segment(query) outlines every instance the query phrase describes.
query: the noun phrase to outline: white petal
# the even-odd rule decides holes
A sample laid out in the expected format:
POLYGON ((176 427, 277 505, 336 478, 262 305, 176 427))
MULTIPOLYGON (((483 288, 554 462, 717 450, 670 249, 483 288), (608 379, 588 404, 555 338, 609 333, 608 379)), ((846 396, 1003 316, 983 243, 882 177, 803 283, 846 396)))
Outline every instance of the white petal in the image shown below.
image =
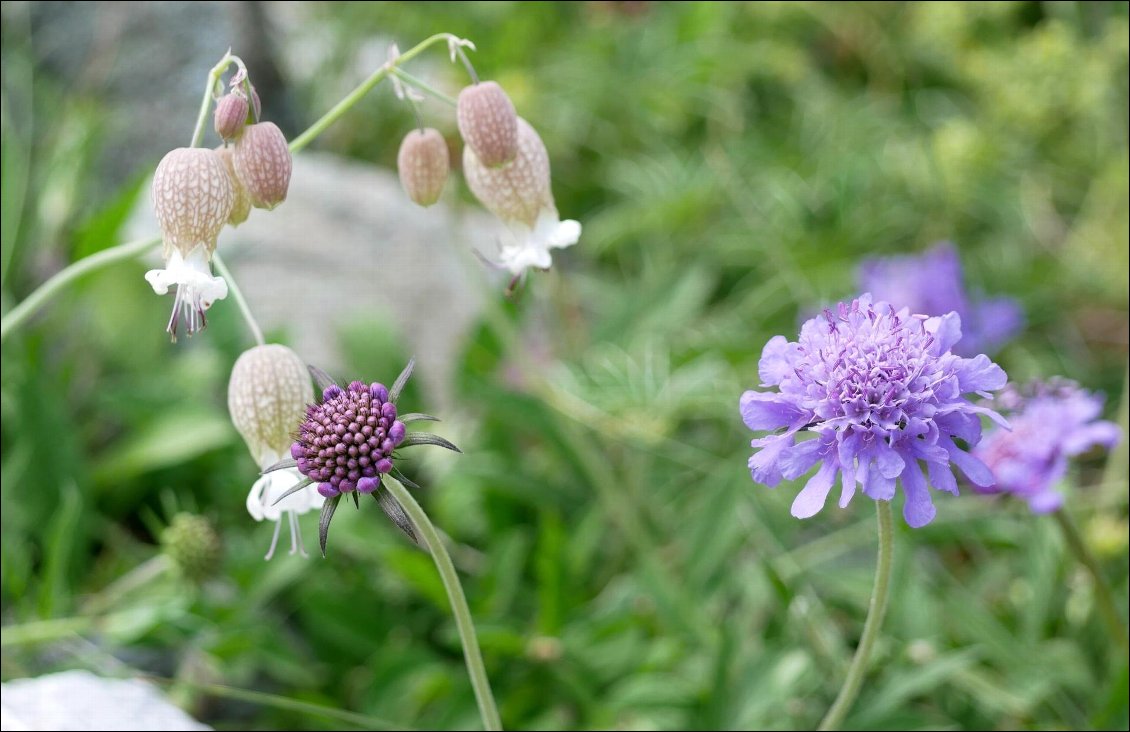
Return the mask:
POLYGON ((560 222, 548 238, 548 246, 551 248, 564 248, 575 244, 579 239, 581 232, 581 224, 574 220, 566 220, 560 222))
MULTIPOLYGON (((263 521, 266 516, 265 508, 263 501, 263 494, 270 482, 270 474, 259 477, 253 485, 246 499, 246 506, 249 513, 256 521, 263 521)), ((277 520, 279 511, 275 511, 274 519, 277 520)))
POLYGON ((210 269, 208 252, 204 247, 198 246, 192 250, 187 258, 183 257, 178 249, 173 248, 164 268, 147 271, 145 277, 158 295, 165 295, 173 284, 185 289, 186 298, 189 302, 198 303, 204 309, 208 309, 216 300, 225 299, 229 289, 223 277, 213 276, 210 269))

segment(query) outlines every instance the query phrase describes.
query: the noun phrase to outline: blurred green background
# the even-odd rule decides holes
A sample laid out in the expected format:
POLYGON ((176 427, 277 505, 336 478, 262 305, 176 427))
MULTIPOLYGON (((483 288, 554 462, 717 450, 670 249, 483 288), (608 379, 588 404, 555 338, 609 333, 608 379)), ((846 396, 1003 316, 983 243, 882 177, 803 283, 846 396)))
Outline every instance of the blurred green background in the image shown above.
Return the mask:
MULTIPOLYGON (((2 287, 5 312, 66 263, 122 241, 125 222, 168 141, 141 134, 156 103, 176 98, 187 139, 206 73, 231 42, 289 136, 319 117, 397 40, 402 51, 436 31, 472 38, 479 75, 498 80, 548 144, 559 211, 584 223, 583 237, 513 303, 498 297, 461 348, 446 434, 466 451, 462 457, 421 455, 406 469, 423 487, 419 500, 452 541, 504 722, 510 728, 787 728, 815 726, 837 691, 863 621, 874 565, 874 515, 864 499, 801 523, 788 515, 796 485, 767 490, 748 477, 749 434, 736 413, 739 393, 755 384, 761 346, 821 305, 852 294, 861 257, 919 251, 941 238, 957 242, 971 290, 1018 298, 1029 326, 997 359, 1015 380, 1063 374, 1107 395, 1107 415, 1125 425, 1128 322, 1128 28, 1126 3, 273 3, 194 6, 212 26, 168 23, 173 4, 5 3, 3 14, 2 287), (166 38, 161 61, 180 65, 159 83, 126 84, 147 62, 113 28, 124 7, 146 38, 166 38)), ((205 335, 173 348, 162 331, 169 303, 144 286, 141 263, 122 264, 80 281, 2 345, 2 673, 5 680, 67 667, 157 677, 189 711, 218 728, 477 727, 478 717, 443 590, 429 557, 406 543, 373 506, 337 514, 328 559, 262 558, 271 528, 250 521, 243 503, 256 469, 227 418, 225 395, 231 363, 250 344, 234 307, 215 308, 205 335), (159 561, 161 528, 180 510, 211 519, 224 542, 220 572, 199 583, 166 571, 124 588, 114 580, 159 561), (246 699, 212 684, 264 693, 246 699)), ((1069 556, 1053 522, 1014 502, 941 497, 929 528, 898 528, 893 598, 873 669, 847 725, 877 729, 1127 728, 1127 667, 1095 616, 1089 578, 1069 556)), ((1070 476, 1068 504, 1125 608, 1127 593, 1127 456, 1125 443, 1112 457, 1082 460, 1070 476)), ((412 117, 382 87, 314 145, 389 170, 412 117)), ((346 377, 392 380, 408 354, 398 322, 339 328, 346 377)), ((419 76, 463 79, 437 46, 419 76)), ((431 412, 436 400, 417 382, 404 403, 431 412)), ((460 205, 476 206, 458 179, 460 205)), ((313 550, 314 517, 302 520, 313 550)))

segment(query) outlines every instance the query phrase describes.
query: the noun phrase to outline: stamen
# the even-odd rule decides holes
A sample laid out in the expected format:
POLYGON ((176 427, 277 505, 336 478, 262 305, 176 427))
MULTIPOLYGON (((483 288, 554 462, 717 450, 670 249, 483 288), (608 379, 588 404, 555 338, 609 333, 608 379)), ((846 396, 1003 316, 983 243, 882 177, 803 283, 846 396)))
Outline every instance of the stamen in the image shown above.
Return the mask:
POLYGON ((269 549, 264 558, 266 560, 270 560, 275 552, 281 528, 281 521, 276 521, 271 544, 269 549))

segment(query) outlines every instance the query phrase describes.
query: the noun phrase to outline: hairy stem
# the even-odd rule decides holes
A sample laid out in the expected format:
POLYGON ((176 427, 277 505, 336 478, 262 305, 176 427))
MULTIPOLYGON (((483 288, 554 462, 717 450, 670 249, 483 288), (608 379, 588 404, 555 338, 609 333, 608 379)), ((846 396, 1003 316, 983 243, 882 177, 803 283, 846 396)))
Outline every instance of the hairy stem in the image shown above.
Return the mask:
POLYGON ((428 548, 435 562, 450 602, 463 648, 466 664, 485 730, 501 730, 502 726, 484 666, 473 623, 463 590, 450 557, 437 531, 424 511, 405 487, 398 481, 386 475, 382 482, 411 519, 423 544, 428 548))
POLYGON ((863 632, 843 685, 833 704, 819 725, 818 730, 834 730, 839 729, 858 694, 867 670, 867 666, 885 614, 889 595, 889 585, 893 551, 893 537, 890 501, 876 500, 879 541, 876 575, 863 632))
POLYGON ((1128 637, 1126 627, 1122 619, 1110 587, 1095 556, 1091 553, 1071 517, 1062 508, 1052 513, 1060 527, 1066 542, 1078 561, 1084 566, 1092 578, 1097 609, 1107 627, 1110 638, 1117 643, 1124 657, 1128 651, 1128 637))

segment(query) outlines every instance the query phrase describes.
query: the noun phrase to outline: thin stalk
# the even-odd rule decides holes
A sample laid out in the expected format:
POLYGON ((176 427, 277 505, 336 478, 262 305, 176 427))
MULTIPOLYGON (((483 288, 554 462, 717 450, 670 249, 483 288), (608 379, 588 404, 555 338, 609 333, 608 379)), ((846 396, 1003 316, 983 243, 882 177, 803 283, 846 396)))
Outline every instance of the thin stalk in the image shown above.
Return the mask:
POLYGON ((55 274, 0 319, 0 342, 7 338, 9 334, 23 325, 30 317, 67 286, 84 275, 108 265, 138 257, 159 245, 162 241, 158 236, 126 243, 105 249, 75 262, 55 274))
POLYGON ((483 661, 472 619, 456 570, 438 532, 426 514, 408 490, 398 481, 386 475, 382 482, 408 515, 416 529, 418 535, 433 557, 450 602, 463 648, 469 675, 485 730, 501 730, 502 726, 483 661))
POLYGON ((296 152, 304 148, 348 111, 378 83, 388 76, 395 67, 410 60, 438 41, 447 40, 453 36, 448 33, 438 33, 426 39, 394 60, 387 63, 378 69, 305 131, 292 140, 289 146, 291 152, 296 152))
POLYGON ((229 290, 237 304, 250 331, 257 345, 264 345, 265 341, 262 331, 254 317, 242 292, 237 284, 235 279, 220 256, 219 252, 214 252, 212 260, 216 268, 227 283, 229 290))
POLYGON ((858 694, 867 670, 867 666, 885 614, 889 597, 889 589, 893 550, 893 536, 890 501, 876 500, 879 544, 875 581, 863 632, 843 685, 833 704, 819 725, 818 730, 836 730, 840 727, 858 694))
POLYGON ((416 88, 423 92, 452 107, 457 107, 458 101, 431 85, 427 82, 409 73, 398 67, 393 69, 394 75, 407 84, 416 88))
POLYGON ((203 141, 208 115, 213 99, 213 93, 220 77, 234 61, 240 69, 245 69, 244 63, 239 57, 231 55, 230 48, 221 59, 211 70, 208 76, 207 85, 204 92, 197 120, 189 147, 199 147, 203 141))
POLYGON ((1073 521, 1063 508, 1052 513, 1062 531, 1065 540, 1075 557, 1087 570, 1092 577, 1097 608, 1112 639, 1118 643, 1124 657, 1128 652, 1128 639, 1126 627, 1123 622, 1109 585, 1095 556, 1091 553, 1073 521))
POLYGON ((169 558, 164 554, 158 554, 140 564, 108 585, 89 600, 83 607, 83 613, 87 615, 98 615, 108 610, 122 598, 161 576, 173 566, 169 558))

